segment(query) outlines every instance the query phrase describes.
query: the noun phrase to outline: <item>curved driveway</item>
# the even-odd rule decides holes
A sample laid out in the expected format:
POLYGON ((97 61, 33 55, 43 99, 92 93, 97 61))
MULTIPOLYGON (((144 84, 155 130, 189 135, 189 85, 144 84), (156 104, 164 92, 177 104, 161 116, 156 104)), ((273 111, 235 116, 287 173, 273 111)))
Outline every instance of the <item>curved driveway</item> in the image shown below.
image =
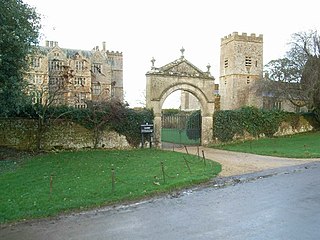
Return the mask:
MULTIPOLYGON (((250 173, 281 167, 298 165, 311 162, 320 161, 320 158, 308 159, 287 158, 281 157, 267 156, 257 155, 246 153, 234 152, 222 150, 215 149, 211 148, 199 147, 200 156, 202 156, 202 149, 204 152, 205 158, 208 159, 213 160, 222 164, 222 171, 218 176, 224 177, 245 174, 250 173)), ((190 155, 191 154, 197 155, 197 147, 192 147, 188 146, 187 149, 190 155)), ((186 149, 184 147, 180 148, 174 148, 174 151, 182 152, 186 153, 186 149)))

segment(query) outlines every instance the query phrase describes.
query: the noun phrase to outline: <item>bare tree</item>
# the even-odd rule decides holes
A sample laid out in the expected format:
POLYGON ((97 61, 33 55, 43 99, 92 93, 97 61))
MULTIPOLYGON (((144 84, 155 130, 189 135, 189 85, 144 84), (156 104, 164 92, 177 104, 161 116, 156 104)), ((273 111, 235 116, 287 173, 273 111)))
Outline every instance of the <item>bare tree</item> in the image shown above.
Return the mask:
POLYGON ((73 73, 69 66, 62 66, 62 70, 57 74, 57 77, 48 81, 44 81, 40 84, 29 84, 29 91, 33 97, 33 101, 32 108, 37 118, 37 127, 36 146, 37 150, 41 150, 44 135, 47 129, 52 122, 66 114, 71 111, 65 111, 61 113, 57 116, 53 111, 49 111, 52 106, 65 105, 67 101, 67 95, 69 88, 72 83, 73 73))
POLYGON ((291 48, 287 53, 285 58, 283 58, 271 61, 266 65, 266 76, 261 86, 265 94, 268 95, 275 100, 280 98, 289 100, 292 104, 299 107, 306 106, 308 109, 313 110, 320 107, 319 103, 320 71, 320 37, 317 31, 311 31, 307 32, 303 32, 292 34, 292 41, 290 42, 291 48))
POLYGON ((123 104, 119 101, 112 98, 107 99, 92 101, 87 101, 88 108, 86 112, 87 114, 86 121, 90 124, 93 131, 93 142, 94 148, 98 148, 101 141, 103 131, 109 126, 111 122, 120 122, 123 118, 123 112, 124 108, 123 104))

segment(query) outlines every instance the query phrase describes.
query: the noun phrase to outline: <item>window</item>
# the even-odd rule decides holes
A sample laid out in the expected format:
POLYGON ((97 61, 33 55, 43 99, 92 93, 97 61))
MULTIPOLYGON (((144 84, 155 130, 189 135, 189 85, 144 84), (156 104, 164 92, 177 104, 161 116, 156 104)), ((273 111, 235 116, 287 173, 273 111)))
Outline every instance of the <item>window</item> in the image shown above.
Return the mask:
POLYGON ((55 60, 53 60, 49 62, 49 70, 55 71, 60 70, 62 70, 63 62, 61 61, 55 60))
POLYGON ((56 83, 56 78, 54 77, 50 77, 49 80, 49 84, 51 85, 55 85, 56 83))
POLYGON ((224 62, 224 68, 228 68, 228 59, 225 59, 224 62))
POLYGON ((62 77, 50 77, 49 80, 49 85, 54 85, 63 86, 65 81, 64 81, 62 77))
POLYGON ((86 93, 81 93, 83 92, 75 94, 75 108, 86 108, 87 106, 85 102, 86 98, 86 93))
POLYGON ((275 101, 274 104, 273 108, 279 110, 283 109, 282 108, 282 102, 280 101, 275 101))
POLYGON ((32 102, 33 104, 40 103, 41 103, 41 93, 37 91, 33 91, 31 95, 32 95, 32 102))
POLYGON ((36 58, 32 58, 32 67, 37 68, 35 67, 40 67, 41 59, 41 58, 34 57, 36 58))
POLYGON ((84 61, 76 61, 75 64, 75 69, 79 71, 85 70, 84 69, 84 61))
POLYGON ((84 86, 85 84, 85 78, 81 77, 76 77, 74 80, 74 85, 77 86, 81 86, 79 85, 84 86))
POLYGON ((91 71, 94 73, 101 73, 102 65, 103 64, 97 63, 93 63, 91 67, 91 71))
POLYGON ((250 84, 250 78, 251 77, 247 76, 247 84, 250 84))
POLYGON ((99 95, 101 92, 101 86, 99 84, 95 84, 94 86, 93 84, 93 94, 95 95, 99 95))
POLYGON ((42 76, 40 75, 35 75, 35 79, 34 79, 36 84, 42 84, 42 76))
POLYGON ((246 56, 245 59, 245 66, 251 66, 252 64, 252 58, 248 56, 246 56))
POLYGON ((30 75, 30 83, 35 84, 36 84, 35 75, 30 75))

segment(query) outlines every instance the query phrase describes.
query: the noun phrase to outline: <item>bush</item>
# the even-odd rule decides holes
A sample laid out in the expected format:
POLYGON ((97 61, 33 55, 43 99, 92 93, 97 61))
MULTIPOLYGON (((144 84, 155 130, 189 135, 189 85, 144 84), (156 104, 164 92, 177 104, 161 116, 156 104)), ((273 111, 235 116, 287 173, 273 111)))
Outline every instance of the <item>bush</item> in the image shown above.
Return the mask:
POLYGON ((244 107, 238 110, 233 110, 219 111, 214 114, 214 136, 219 140, 224 142, 229 141, 233 139, 235 135, 243 135, 245 131, 255 137, 258 137, 263 134, 269 137, 273 135, 277 131, 281 121, 285 118, 286 114, 284 112, 273 110, 262 110, 257 108, 251 107, 244 107))
MULTIPOLYGON (((116 101, 107 101, 105 102, 92 102, 88 103, 88 108, 82 109, 78 109, 73 107, 63 106, 51 106, 46 109, 46 114, 43 116, 49 125, 50 121, 47 120, 63 119, 67 119, 79 124, 93 131, 95 135, 95 146, 99 141, 99 139, 103 130, 107 129, 116 131, 120 134, 125 136, 129 144, 133 146, 138 146, 141 140, 140 125, 146 123, 153 123, 153 111, 145 109, 139 110, 130 109, 125 105, 116 101)), ((14 117, 38 119, 40 117, 37 113, 37 110, 41 110, 41 105, 37 106, 29 104, 31 105, 25 105, 23 109, 19 112, 14 111, 10 112, 9 117, 14 117)))
POLYGON ((201 111, 199 110, 197 111, 195 111, 188 117, 186 125, 186 133, 188 138, 192 140, 197 140, 201 138, 201 111))
POLYGON ((319 126, 320 122, 320 108, 316 108, 313 113, 314 117, 316 120, 319 126))
POLYGON ((137 147, 141 141, 141 137, 140 126, 142 124, 148 123, 152 123, 153 121, 153 113, 152 111, 147 109, 139 110, 135 110, 127 108, 126 108, 123 113, 123 117, 120 121, 112 122, 110 126, 111 128, 120 134, 124 135, 129 143, 131 145, 137 147))
POLYGON ((233 139, 234 135, 237 134, 243 134, 243 128, 242 123, 240 119, 238 119, 240 116, 237 111, 227 110, 225 111, 217 111, 214 115, 214 136, 219 140, 225 142, 233 139))

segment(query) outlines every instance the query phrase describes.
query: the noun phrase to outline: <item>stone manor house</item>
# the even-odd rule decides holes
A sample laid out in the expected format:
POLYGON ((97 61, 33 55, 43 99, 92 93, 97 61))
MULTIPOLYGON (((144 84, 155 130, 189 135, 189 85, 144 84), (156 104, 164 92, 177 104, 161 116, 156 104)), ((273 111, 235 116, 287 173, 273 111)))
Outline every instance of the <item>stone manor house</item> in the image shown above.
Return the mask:
POLYGON ((91 51, 62 48, 54 41, 46 41, 45 46, 40 46, 34 55, 30 56, 30 68, 25 77, 29 84, 29 92, 33 97, 34 102, 39 101, 44 102, 48 100, 52 101, 56 104, 62 104, 79 108, 87 108, 87 101, 104 101, 112 98, 123 101, 123 56, 121 52, 110 51, 106 50, 106 42, 102 43, 101 51, 98 46, 94 47, 91 51))

